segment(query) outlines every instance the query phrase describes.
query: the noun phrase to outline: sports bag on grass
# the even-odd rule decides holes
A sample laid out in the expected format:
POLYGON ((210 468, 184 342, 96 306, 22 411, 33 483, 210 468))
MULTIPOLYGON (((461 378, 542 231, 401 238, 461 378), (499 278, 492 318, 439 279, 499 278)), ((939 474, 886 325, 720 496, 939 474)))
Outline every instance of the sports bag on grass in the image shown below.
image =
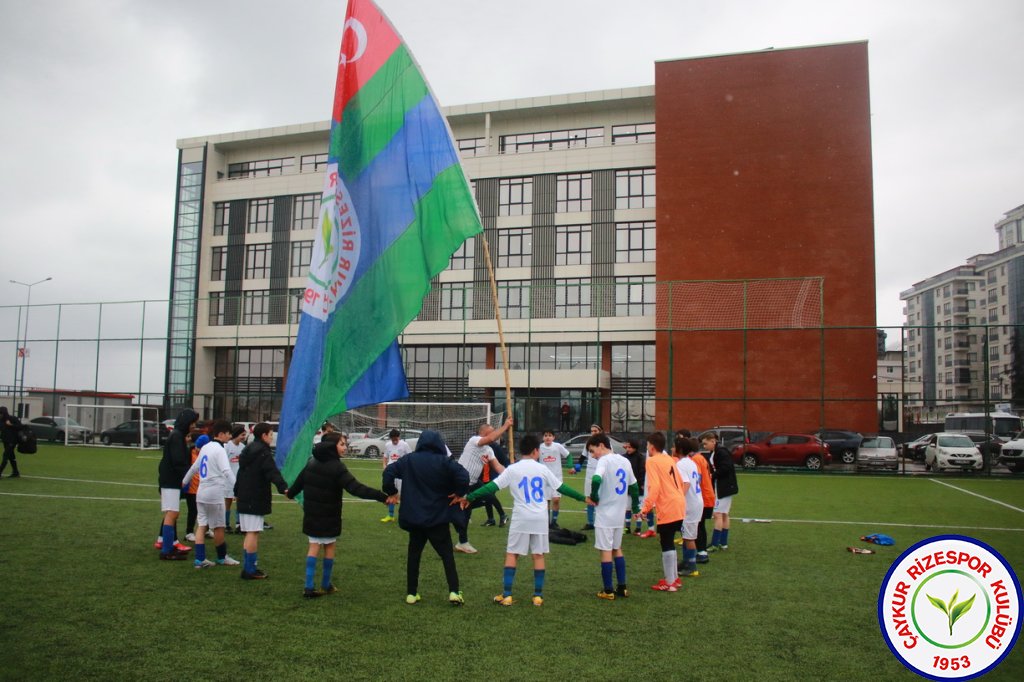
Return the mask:
POLYGON ((873 534, 871 535, 863 536, 859 539, 863 541, 882 546, 890 546, 895 544, 895 540, 890 536, 882 534, 873 534))
POLYGON ((37 451, 37 442, 35 433, 31 429, 26 427, 19 431, 19 442, 17 446, 18 452, 22 454, 35 454, 37 451))

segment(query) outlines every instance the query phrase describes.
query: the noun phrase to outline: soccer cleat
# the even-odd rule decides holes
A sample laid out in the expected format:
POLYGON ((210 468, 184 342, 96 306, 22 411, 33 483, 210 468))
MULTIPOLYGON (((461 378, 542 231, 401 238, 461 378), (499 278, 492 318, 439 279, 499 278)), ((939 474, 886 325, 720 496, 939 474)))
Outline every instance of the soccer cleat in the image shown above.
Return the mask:
POLYGON ((465 602, 461 591, 457 592, 450 592, 448 600, 452 606, 463 606, 465 602))
POLYGON ((240 565, 240 562, 233 558, 227 555, 222 559, 217 559, 216 564, 218 565, 235 566, 240 565))
POLYGON ((321 588, 321 591, 324 595, 337 593, 338 589, 332 583, 324 587, 321 588))
POLYGON ((722 551, 724 551, 728 550, 728 545, 722 545, 718 548, 722 551))
POLYGON ((631 595, 626 585, 617 585, 615 592, 616 596, 622 598, 627 598, 631 595))
POLYGON ((499 521, 498 526, 503 528, 504 527, 508 524, 509 519, 507 515, 501 515, 499 521))
POLYGON ((658 591, 677 592, 679 587, 678 580, 670 584, 665 580, 663 579, 651 587, 652 589, 658 591))
POLYGON ((215 563, 207 559, 201 561, 197 559, 198 560, 194 560, 194 568, 199 569, 203 569, 212 567, 216 565, 215 563))
POLYGON ((555 522, 551 522, 549 525, 549 530, 560 530, 560 526, 555 522))
POLYGON ((265 522, 263 528, 263 530, 271 530, 275 527, 272 524, 265 522))
POLYGON ((695 568, 686 568, 679 570, 680 577, 693 578, 699 577, 700 575, 699 571, 695 568))
POLYGON ((585 531, 590 530, 594 530, 595 528, 592 524, 588 523, 583 526, 581 530, 585 531))
POLYGON ((496 522, 492 519, 488 519, 488 520, 480 525, 486 527, 491 526, 496 526, 496 522))
POLYGON ((469 554, 475 554, 478 550, 472 546, 468 541, 464 543, 457 543, 454 547, 455 551, 464 553, 469 554))
POLYGON ((307 599, 312 599, 321 597, 325 594, 319 590, 311 588, 304 588, 303 597, 307 599))
POLYGON ((681 588, 682 584, 682 580, 678 577, 673 581, 672 586, 673 586, 678 589, 679 588, 681 588))
POLYGON ((206 537, 209 538, 213 538, 214 536, 213 530, 211 529, 207 529, 206 533, 206 537))
POLYGON ((184 560, 188 558, 188 553, 184 552, 180 552, 174 549, 171 553, 162 553, 158 555, 160 560, 184 560))
POLYGON ((196 539, 195 534, 191 532, 185 536, 186 541, 192 542, 194 543, 196 539))
POLYGON ((243 570, 240 574, 240 578, 244 580, 259 580, 267 578, 266 574, 260 569, 256 569, 256 570, 250 573, 243 570))
POLYGON ((162 537, 158 537, 155 542, 154 544, 154 548, 160 550, 158 549, 162 549, 163 544, 162 539, 162 537))
POLYGON ((543 598, 539 595, 534 595, 532 598, 532 602, 533 606, 539 607, 543 605, 543 598))
POLYGON ((706 552, 698 553, 696 557, 696 563, 703 564, 709 563, 709 558, 706 552))
POLYGON ((674 544, 678 546, 684 545, 683 544, 683 539, 681 538, 675 538, 674 540, 674 544))
POLYGON ((192 548, 188 546, 176 541, 174 544, 174 548, 179 551, 184 552, 190 552, 192 548))
POLYGON ((648 530, 640 534, 639 533, 639 537, 644 539, 654 537, 658 534, 652 529, 648 529, 648 530))
POLYGON ((616 596, 615 592, 611 591, 603 590, 597 593, 596 596, 600 599, 608 600, 611 601, 615 600, 616 596))
POLYGON ((514 601, 511 595, 507 596, 502 595, 498 595, 494 597, 493 601, 496 605, 505 606, 509 606, 513 605, 514 601))
POLYGON ((422 599, 418 593, 416 594, 410 594, 406 596, 405 600, 406 604, 413 605, 419 602, 422 599))
POLYGON ((387 515, 379 520, 383 523, 395 522, 395 517, 390 515, 387 515))

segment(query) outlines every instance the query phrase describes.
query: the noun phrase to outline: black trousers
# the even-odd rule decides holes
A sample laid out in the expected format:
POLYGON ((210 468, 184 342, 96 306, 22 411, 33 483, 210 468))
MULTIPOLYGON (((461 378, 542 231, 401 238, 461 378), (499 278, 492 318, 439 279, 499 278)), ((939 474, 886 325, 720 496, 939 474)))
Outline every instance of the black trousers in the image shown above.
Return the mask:
POLYGON ((698 532, 696 540, 696 548, 698 552, 704 552, 707 548, 707 543, 706 520, 713 518, 713 507, 704 507, 702 516, 698 528, 698 532))
POLYGON ((663 524, 659 523, 656 527, 662 552, 675 551, 674 538, 682 529, 683 520, 678 520, 672 522, 663 524))
MULTIPOLYGON (((458 534, 458 539, 460 543, 464 543, 468 542, 468 527, 471 520, 471 514, 473 509, 486 505, 488 500, 498 504, 500 514, 504 516, 504 511, 499 502, 493 495, 475 501, 460 514, 456 514, 452 524, 455 528, 458 534)), ((486 484, 478 482, 469 486, 468 492, 473 492, 486 484)), ((493 518, 492 512, 489 512, 489 518, 493 518)))
POLYGON ((419 574, 422 554, 428 541, 440 557, 443 565, 449 592, 459 592, 459 581, 451 538, 447 523, 426 528, 414 528, 408 529, 409 537, 407 559, 407 594, 417 594, 419 574))
POLYGON ((3 451, 2 464, 0 464, 0 474, 2 474, 9 461, 12 467, 12 475, 19 475, 19 471, 16 459, 16 444, 3 443, 3 451))
POLYGON ((194 532, 197 519, 197 511, 196 494, 188 493, 184 495, 187 507, 186 534, 194 532))

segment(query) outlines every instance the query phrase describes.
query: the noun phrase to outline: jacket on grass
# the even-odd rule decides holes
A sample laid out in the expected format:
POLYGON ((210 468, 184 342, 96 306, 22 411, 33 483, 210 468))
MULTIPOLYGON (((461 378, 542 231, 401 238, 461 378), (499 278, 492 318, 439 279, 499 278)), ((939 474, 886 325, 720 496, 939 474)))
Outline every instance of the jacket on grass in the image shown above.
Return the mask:
POLYGON ((466 469, 448 457, 446 447, 439 433, 432 430, 426 430, 421 434, 415 451, 388 465, 382 475, 383 491, 394 495, 397 491, 394 479, 402 479, 402 488, 398 519, 399 526, 404 529, 433 527, 451 522, 459 508, 450 504, 450 495, 464 496, 469 488, 469 475, 466 469))
POLYGON ((284 494, 288 486, 277 467, 269 446, 262 439, 257 439, 245 447, 239 458, 239 467, 234 491, 237 502, 237 510, 239 514, 267 515, 271 513, 272 500, 270 485, 275 485, 280 493, 284 494))
POLYGON ((383 492, 360 483, 351 473, 339 457, 334 442, 318 443, 313 450, 313 456, 288 489, 288 497, 293 498, 304 492, 302 532, 311 537, 338 537, 341 531, 341 514, 343 490, 358 497, 385 502, 387 497, 383 492))

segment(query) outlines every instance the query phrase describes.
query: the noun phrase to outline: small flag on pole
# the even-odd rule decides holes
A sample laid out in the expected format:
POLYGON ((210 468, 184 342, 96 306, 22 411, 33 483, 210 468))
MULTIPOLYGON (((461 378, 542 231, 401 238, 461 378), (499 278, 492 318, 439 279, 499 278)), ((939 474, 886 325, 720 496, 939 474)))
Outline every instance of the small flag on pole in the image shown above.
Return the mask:
POLYGON ((405 398, 408 393, 397 337, 419 312, 432 278, 446 268, 451 255, 466 239, 482 231, 479 215, 444 116, 413 58, 393 27, 371 0, 350 0, 342 35, 330 135, 327 170, 309 274, 294 352, 287 375, 276 459, 287 480, 293 480, 307 460, 315 431, 327 417, 354 407, 405 398))

